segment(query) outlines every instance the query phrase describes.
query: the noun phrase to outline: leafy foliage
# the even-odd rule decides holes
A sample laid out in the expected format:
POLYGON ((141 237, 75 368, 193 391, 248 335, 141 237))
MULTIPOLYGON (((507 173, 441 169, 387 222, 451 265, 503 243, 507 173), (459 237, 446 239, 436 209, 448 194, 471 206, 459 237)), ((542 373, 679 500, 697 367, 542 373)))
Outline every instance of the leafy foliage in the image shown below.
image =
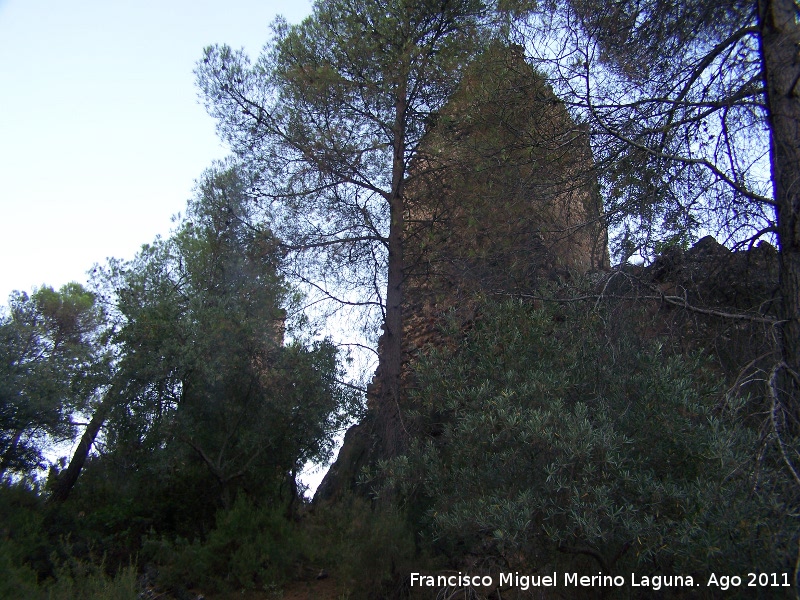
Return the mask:
POLYGON ((185 538, 151 537, 145 540, 142 551, 143 558, 161 566, 158 583, 167 588, 198 586, 208 591, 273 589, 294 575, 294 570, 304 551, 303 540, 298 527, 286 520, 281 507, 258 505, 240 495, 230 509, 217 512, 215 525, 204 540, 198 539, 190 541, 185 538))
POLYGON ((129 562, 132 557, 125 557, 125 564, 118 569, 109 566, 102 556, 93 556, 83 543, 76 544, 61 535, 54 516, 46 511, 41 489, 22 481, 0 484, 0 522, 4 523, 0 544, 0 597, 27 600, 133 600, 138 597, 137 568, 129 562))
POLYGON ((337 383, 343 376, 335 348, 328 340, 306 345, 297 339, 284 345, 287 313, 298 300, 281 277, 277 244, 267 229, 250 223, 244 185, 235 170, 221 169, 207 174, 196 201, 173 236, 144 247, 132 263, 113 262, 103 275, 116 292, 120 358, 118 372, 120 400, 112 410, 106 438, 106 450, 126 464, 125 471, 133 470, 155 481, 177 481, 188 476, 179 486, 188 486, 209 502, 201 513, 212 516, 220 502, 228 507, 240 489, 253 496, 274 497, 288 475, 293 480, 307 461, 325 461, 330 455, 334 436, 359 408, 359 399, 337 383))
POLYGON ((195 72, 209 112, 218 122, 218 129, 246 169, 291 259, 288 264, 297 280, 303 282, 315 300, 335 311, 347 310, 371 340, 382 323, 381 393, 399 397, 402 360, 405 224, 409 217, 405 191, 415 177, 411 164, 416 161, 417 171, 425 169, 419 148, 427 130, 458 85, 466 66, 496 31, 496 3, 477 0, 456 0, 443 3, 371 0, 315 2, 310 17, 293 27, 280 20, 273 25, 274 36, 256 63, 227 46, 208 47, 195 72))
MULTIPOLYGON (((605 572, 701 572, 750 568, 788 570, 797 534, 789 515, 793 496, 776 473, 775 457, 755 465, 759 433, 743 425, 751 400, 726 396, 703 355, 671 356, 658 344, 627 333, 623 323, 607 323, 601 310, 586 314, 581 307, 535 308, 528 304, 485 302, 475 328, 449 349, 431 352, 418 366, 419 386, 414 392, 424 432, 407 456, 384 465, 384 470, 424 511, 430 543, 449 553, 475 552, 506 568, 538 567, 563 562, 562 556, 587 556, 605 572)), ((449 332, 455 340, 463 337, 458 331, 449 332)))
POLYGON ((633 251, 650 260, 658 251, 656 246, 663 243, 686 244, 709 232, 734 245, 775 231, 776 216, 773 210, 769 123, 756 2, 734 0, 721 2, 653 0, 616 2, 612 9, 591 0, 573 0, 563 3, 545 2, 539 19, 522 33, 541 68, 548 71, 557 90, 588 127, 608 217, 616 235, 616 254, 625 261, 633 251), (557 39, 558 44, 543 41, 557 39))
POLYGON ((108 367, 104 333, 105 315, 92 294, 76 283, 69 283, 56 292, 51 287, 41 287, 30 295, 16 291, 10 298, 9 314, 0 317, 0 475, 7 473, 28 474, 45 466, 43 453, 47 444, 71 438, 75 431, 70 417, 76 412, 87 409, 94 395, 107 381, 108 367))
POLYGON ((415 541, 413 526, 402 509, 389 503, 373 503, 365 498, 345 494, 334 505, 319 505, 304 523, 305 533, 310 543, 307 553, 308 559, 335 573, 350 598, 395 597, 399 580, 403 581, 411 570, 420 570, 434 563, 426 556, 421 555, 415 541))
MULTIPOLYGON (((4 393, 9 392, 6 454, 11 468, 22 472, 41 459, 45 435, 73 437, 71 422, 77 412, 94 410, 92 421, 98 425, 83 452, 96 451, 78 468, 81 475, 67 503, 44 505, 42 489, 25 492, 16 484, 0 491, 0 506, 14 532, 0 546, 0 568, 10 581, 36 598, 45 593, 58 598, 136 593, 136 569, 129 566, 147 537, 149 557, 156 556, 178 590, 190 579, 207 583, 215 578, 243 588, 283 579, 295 558, 281 551, 298 531, 292 521, 303 501, 296 476, 308 461, 325 462, 331 455, 335 436, 362 408, 359 395, 339 383, 345 377, 336 347, 328 340, 308 341, 302 319, 288 317, 300 299, 282 279, 279 246, 265 226, 252 223, 244 185, 237 172, 223 166, 208 172, 173 235, 145 246, 132 262, 115 261, 95 270, 95 294, 74 284, 57 293, 46 287, 30 296, 19 294, 1 331, 9 340, 4 393), (24 409, 33 415, 15 440, 12 426, 21 421, 24 409), (179 556, 173 560, 153 551, 153 539, 179 556)), ((51 490, 65 479, 61 475, 48 483, 51 490)))
MULTIPOLYGON (((798 118, 774 99, 790 98, 774 73, 793 73, 797 35, 796 2, 619 1, 611 9, 590 0, 543 2, 550 24, 567 24, 563 47, 544 37, 547 72, 570 94, 562 104, 513 47, 513 61, 501 63, 513 21, 531 13, 532 2, 317 1, 312 16, 297 27, 277 21, 273 38, 256 64, 225 46, 208 47, 196 74, 207 104, 240 162, 210 169, 174 234, 144 247, 132 262, 112 261, 96 275, 103 297, 74 284, 15 295, 0 322, 0 517, 0 593, 31 597, 134 597, 136 582, 130 560, 137 552, 162 568, 161 580, 177 594, 184 586, 270 590, 308 561, 335 569, 347 586, 381 594, 407 565, 425 563, 425 553, 507 569, 542 569, 567 563, 587 572, 689 573, 791 570, 799 536, 793 518, 798 492, 779 473, 781 458, 758 429, 760 399, 728 394, 703 353, 677 355, 595 306, 534 307, 528 304, 483 302, 472 331, 453 325, 444 345, 419 361, 409 402, 418 411, 400 425, 418 433, 407 453, 381 465, 384 476, 403 493, 375 504, 348 498, 297 525, 297 473, 306 462, 329 459, 335 434, 359 411, 359 397, 338 383, 344 376, 334 344, 309 341, 292 318, 300 300, 284 274, 340 306, 367 307, 384 322, 382 376, 376 396, 386 427, 375 434, 395 450, 401 381, 409 240, 441 237, 464 252, 460 271, 487 282, 496 269, 507 269, 522 285, 533 276, 527 244, 501 234, 531 211, 530 196, 539 196, 542 222, 565 184, 593 189, 599 171, 609 221, 618 228, 620 257, 685 246, 703 229, 723 232, 740 244, 780 232, 783 317, 779 323, 787 397, 796 391, 797 289, 796 232, 786 229, 796 211, 796 126, 776 127, 774 118, 798 118), (45 509, 41 490, 17 479, 43 466, 46 443, 75 437, 74 419, 95 410, 83 459, 96 447, 70 503, 45 509), (455 201, 452 214, 438 213, 430 221, 463 214, 463 230, 414 231, 414 189, 432 191, 435 184, 455 201), (538 115, 516 106, 513 96, 535 96, 553 109, 538 115), (576 136, 551 127, 571 109, 583 122, 576 136), (486 211, 508 215, 506 229, 484 231, 486 211), (594 137, 594 163, 582 146, 584 130, 594 137), (516 82, 498 94, 488 79, 516 82), (589 182, 577 183, 578 171, 590 164, 589 182), (513 127, 516 110, 531 127, 513 127), (446 163, 457 181, 440 176, 446 163), (405 513, 421 532, 415 540, 405 513), (792 18, 776 21, 786 7, 792 18)), ((585 205, 566 230, 601 217, 585 205)), ((792 452, 798 443, 787 434, 778 450, 792 452)))

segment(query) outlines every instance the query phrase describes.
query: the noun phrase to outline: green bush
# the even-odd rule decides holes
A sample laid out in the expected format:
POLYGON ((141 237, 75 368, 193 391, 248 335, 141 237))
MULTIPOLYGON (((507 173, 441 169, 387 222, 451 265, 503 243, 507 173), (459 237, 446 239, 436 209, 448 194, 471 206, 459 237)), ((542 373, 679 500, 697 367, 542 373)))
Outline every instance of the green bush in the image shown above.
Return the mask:
POLYGON ((618 323, 610 326, 602 313, 579 307, 535 308, 526 303, 486 303, 473 330, 465 334, 456 328, 447 333, 458 344, 430 353, 417 364, 417 388, 411 395, 420 432, 406 455, 383 466, 384 475, 425 511, 422 524, 430 547, 449 556, 480 555, 484 563, 507 569, 575 565, 595 574, 640 573, 793 572, 798 530, 789 516, 797 495, 785 485, 770 452, 759 454, 762 443, 760 432, 743 425, 751 399, 729 397, 702 354, 670 355, 656 342, 643 340, 618 323))
POLYGON ((349 598, 388 597, 401 585, 404 578, 411 570, 418 570, 425 559, 417 556, 413 531, 406 517, 397 507, 387 503, 373 503, 363 498, 348 495, 333 505, 316 508, 314 514, 307 519, 304 525, 308 541, 307 557, 310 563, 323 567, 334 574, 349 598))
POLYGON ((105 572, 103 563, 87 562, 71 559, 63 563, 57 568, 55 581, 48 585, 46 599, 51 600, 136 600, 138 597, 137 569, 132 565, 121 569, 112 577, 105 572))
POLYGON ((297 526, 285 518, 283 508, 258 506, 241 494, 230 509, 218 511, 215 527, 204 540, 189 541, 183 538, 172 540, 163 537, 145 540, 142 552, 143 559, 160 566, 160 584, 167 588, 199 587, 209 591, 267 589, 278 586, 294 575, 294 571, 303 554, 302 536, 297 526))
POLYGON ((392 506, 378 506, 360 498, 346 498, 332 506, 318 507, 311 513, 306 513, 300 522, 286 519, 284 508, 257 506, 244 496, 239 496, 231 509, 218 512, 215 528, 202 540, 171 539, 153 536, 143 543, 142 562, 154 565, 159 571, 158 585, 161 589, 177 591, 195 587, 206 592, 226 592, 250 590, 276 591, 290 580, 312 580, 322 571, 328 572, 351 598, 364 597, 399 584, 414 563, 416 551, 413 532, 404 516, 392 506))
POLYGON ((6 541, 0 541, 0 598, 18 598, 22 600, 33 599, 41 597, 37 581, 37 573, 27 565, 16 560, 13 546, 6 541))
POLYGON ((108 574, 104 560, 95 559, 82 540, 80 544, 70 543, 68 538, 61 535, 62 521, 70 519, 53 508, 46 508, 37 486, 22 481, 14 483, 6 482, 0 485, 0 585, 0 598, 11 598, 23 600, 134 600, 138 597, 136 567, 130 566, 120 569, 114 574, 108 574))
POLYGON ((125 567, 113 575, 106 573, 104 563, 78 559, 70 556, 64 559, 53 556, 54 570, 53 576, 44 578, 27 563, 19 561, 15 554, 14 545, 5 540, 0 542, 0 598, 12 598, 22 600, 136 600, 138 596, 137 572, 134 566, 125 567))
POLYGON ((37 598, 39 593, 38 581, 51 573, 52 565, 50 558, 51 548, 44 529, 43 504, 37 487, 26 481, 13 483, 7 481, 0 484, 0 598, 37 598))

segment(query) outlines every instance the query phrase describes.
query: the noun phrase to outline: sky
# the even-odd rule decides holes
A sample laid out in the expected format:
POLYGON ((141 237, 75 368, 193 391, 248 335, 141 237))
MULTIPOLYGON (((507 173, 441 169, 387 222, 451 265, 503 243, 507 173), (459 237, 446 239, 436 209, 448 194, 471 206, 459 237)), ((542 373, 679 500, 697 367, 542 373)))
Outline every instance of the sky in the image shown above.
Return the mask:
POLYGON ((170 232, 171 216, 183 210, 195 181, 214 160, 229 154, 215 134, 215 123, 199 102, 192 71, 205 46, 219 42, 245 49, 254 59, 270 36, 269 25, 279 13, 291 23, 299 22, 312 11, 310 0, 136 0, 0 0, 0 304, 6 304, 11 290, 28 290, 46 284, 57 288, 70 281, 86 282, 85 272, 108 257, 132 258, 141 245, 170 232))
MULTIPOLYGON (((311 13, 311 0, 126 0, 0 0, 0 305, 5 305, 12 290, 27 291, 46 284, 56 288, 71 281, 86 282, 86 272, 109 257, 131 259, 142 245, 170 232, 172 215, 183 211, 197 178, 216 160, 229 154, 215 134, 215 124, 199 101, 192 71, 206 45, 221 43, 244 49, 254 59, 270 37, 270 24, 278 14, 296 24, 311 13)), ((315 490, 325 470, 312 470, 302 478, 315 490)))

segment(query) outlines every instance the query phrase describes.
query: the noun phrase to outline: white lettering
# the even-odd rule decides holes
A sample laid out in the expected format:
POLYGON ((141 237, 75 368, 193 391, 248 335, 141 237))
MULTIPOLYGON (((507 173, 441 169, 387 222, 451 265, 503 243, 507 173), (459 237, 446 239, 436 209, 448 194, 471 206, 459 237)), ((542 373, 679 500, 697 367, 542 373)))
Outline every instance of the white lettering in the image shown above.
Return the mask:
POLYGON ((420 586, 431 587, 435 587, 435 580, 433 576, 428 575, 424 575, 417 573, 411 573, 411 585, 412 587, 416 585, 420 586))

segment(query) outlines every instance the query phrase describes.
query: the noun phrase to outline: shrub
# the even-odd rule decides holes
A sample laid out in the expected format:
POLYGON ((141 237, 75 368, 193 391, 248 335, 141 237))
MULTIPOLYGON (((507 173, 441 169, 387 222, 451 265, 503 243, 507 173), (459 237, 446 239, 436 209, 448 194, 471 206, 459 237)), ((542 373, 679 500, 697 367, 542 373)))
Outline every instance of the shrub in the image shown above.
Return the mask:
POLYGON ((79 550, 67 537, 61 536, 58 525, 65 516, 45 509, 38 487, 23 480, 14 483, 8 482, 0 484, 0 582, 0 598, 13 598, 23 600, 134 600, 138 597, 136 567, 130 566, 120 569, 114 574, 108 574, 104 560, 95 560, 93 554, 85 548, 86 544, 81 542, 79 550))
POLYGON ((655 341, 645 341, 619 327, 608 328, 603 314, 578 307, 538 308, 520 302, 486 303, 472 332, 448 331, 449 336, 462 342, 428 354, 417 363, 417 388, 411 396, 420 430, 407 454, 382 466, 385 477, 426 510, 422 522, 430 547, 452 556, 477 555, 503 569, 577 565, 596 574, 598 568, 607 574, 647 573, 770 572, 793 572, 797 533, 788 508, 795 502, 768 453, 759 457, 760 433, 744 425, 749 398, 728 397, 703 354, 670 355, 655 341))
POLYGON ((7 481, 0 483, 0 598, 37 598, 39 593, 38 580, 51 574, 50 547, 43 525, 42 501, 38 494, 38 488, 30 482, 24 480, 14 483, 7 481))
POLYGON ((132 565, 122 568, 113 577, 105 572, 103 563, 86 562, 72 559, 63 563, 57 568, 55 581, 48 585, 46 599, 51 600, 136 600, 139 596, 136 567, 132 565))
POLYGON ((322 566, 334 574, 350 598, 392 597, 410 571, 419 569, 421 558, 417 556, 413 531, 405 515, 395 506, 387 502, 371 502, 361 497, 347 496, 339 499, 334 505, 315 508, 314 514, 304 523, 308 539, 308 558, 311 563, 322 566))
POLYGON ((268 589, 279 585, 293 575, 293 569, 302 556, 302 538, 295 524, 287 520, 282 507, 258 506, 241 494, 229 510, 218 511, 215 527, 204 540, 189 541, 181 537, 171 540, 163 537, 145 540, 142 557, 158 565, 161 570, 159 583, 168 589, 198 586, 208 591, 232 590, 268 589))

